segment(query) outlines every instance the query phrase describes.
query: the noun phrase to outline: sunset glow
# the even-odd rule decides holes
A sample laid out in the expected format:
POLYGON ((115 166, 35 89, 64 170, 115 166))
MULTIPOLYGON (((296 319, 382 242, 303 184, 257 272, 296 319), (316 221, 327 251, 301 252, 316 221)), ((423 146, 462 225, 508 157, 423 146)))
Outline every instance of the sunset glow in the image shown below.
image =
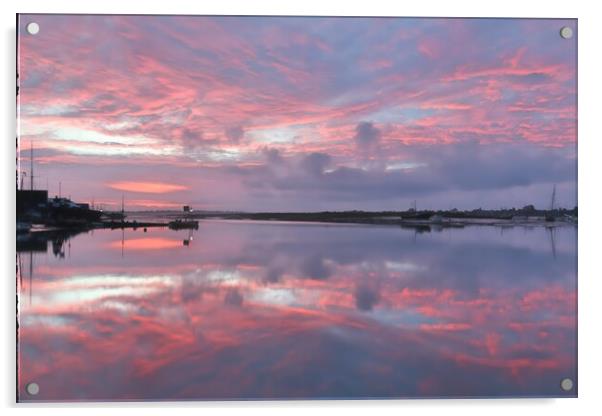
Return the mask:
MULTIPOLYGON (((547 19, 428 19, 261 17, 24 15, 19 24, 20 138, 26 167, 30 142, 35 141, 36 187, 49 186, 51 194, 58 194, 59 181, 64 192, 81 202, 104 199, 111 208, 119 207, 123 191, 127 200, 136 199, 134 193, 151 193, 168 206, 190 205, 207 209, 259 211, 369 209, 407 209, 416 199, 423 208, 460 208, 547 205, 552 187, 556 183, 558 205, 570 208, 576 204, 576 39, 564 40, 558 36, 559 27, 570 26, 576 34, 576 21, 547 19), (44 28, 39 36, 28 36, 23 29, 32 18, 44 28)), ((149 209, 129 202, 131 209, 149 209)))
POLYGON ((110 243, 110 247, 114 249, 141 250, 161 250, 178 247, 182 247, 182 241, 178 240, 162 238, 139 238, 137 239, 130 239, 125 242, 118 241, 114 241, 110 243))
POLYGON ((107 184, 109 187, 114 189, 119 190, 137 193, 150 193, 157 194, 168 193, 187 189, 187 187, 179 185, 157 182, 116 182, 107 184))

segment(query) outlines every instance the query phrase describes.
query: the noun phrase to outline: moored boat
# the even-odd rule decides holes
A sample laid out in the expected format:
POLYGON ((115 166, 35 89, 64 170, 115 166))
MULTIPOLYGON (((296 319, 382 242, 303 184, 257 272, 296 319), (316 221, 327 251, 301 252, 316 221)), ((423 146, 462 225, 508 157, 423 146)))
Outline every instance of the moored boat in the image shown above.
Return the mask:
POLYGON ((194 220, 187 220, 177 219, 168 223, 168 227, 175 230, 180 229, 198 229, 198 221, 194 220))

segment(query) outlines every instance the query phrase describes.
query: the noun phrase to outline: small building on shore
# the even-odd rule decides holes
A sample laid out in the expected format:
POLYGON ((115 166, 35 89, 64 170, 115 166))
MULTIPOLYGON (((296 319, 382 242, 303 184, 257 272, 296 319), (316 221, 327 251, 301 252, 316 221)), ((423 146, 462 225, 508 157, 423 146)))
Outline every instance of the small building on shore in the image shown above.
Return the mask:
POLYGON ((36 211, 46 206, 48 199, 48 190, 17 190, 16 197, 16 209, 17 217, 21 217, 23 215, 29 212, 36 211))

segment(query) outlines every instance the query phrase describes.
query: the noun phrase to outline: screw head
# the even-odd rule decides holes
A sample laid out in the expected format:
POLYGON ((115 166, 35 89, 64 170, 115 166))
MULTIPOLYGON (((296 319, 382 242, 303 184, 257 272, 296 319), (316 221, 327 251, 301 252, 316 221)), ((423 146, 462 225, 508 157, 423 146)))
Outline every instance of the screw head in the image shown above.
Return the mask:
POLYGON ((35 35, 39 33, 40 28, 38 23, 34 22, 30 22, 32 23, 27 24, 26 28, 27 32, 31 35, 35 35))
POLYGON ((566 27, 562 27, 560 31, 560 36, 564 39, 568 39, 572 38, 573 34, 573 31, 571 27, 565 26, 566 27))
POLYGON ((569 378, 565 378, 561 381, 560 385, 561 389, 567 392, 572 390, 574 385, 573 380, 569 378))
POLYGON ((34 382, 33 382, 26 385, 26 390, 28 394, 34 396, 38 394, 40 389, 38 384, 34 382))

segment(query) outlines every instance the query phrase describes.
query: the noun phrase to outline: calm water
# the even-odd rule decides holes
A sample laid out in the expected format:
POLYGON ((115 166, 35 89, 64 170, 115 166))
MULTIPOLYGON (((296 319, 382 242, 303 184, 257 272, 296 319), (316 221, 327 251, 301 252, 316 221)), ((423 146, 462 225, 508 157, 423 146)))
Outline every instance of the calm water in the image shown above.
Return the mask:
POLYGON ((266 398, 324 398, 476 396, 575 396, 576 389, 566 394, 559 387, 561 378, 576 377, 576 228, 517 228, 472 227, 423 233, 392 227, 246 222, 206 221, 193 233, 165 229, 97 231, 48 244, 47 251, 21 252, 19 360, 20 400, 201 399, 266 398), (25 384, 34 381, 40 385, 40 394, 34 397, 25 394, 25 384))

